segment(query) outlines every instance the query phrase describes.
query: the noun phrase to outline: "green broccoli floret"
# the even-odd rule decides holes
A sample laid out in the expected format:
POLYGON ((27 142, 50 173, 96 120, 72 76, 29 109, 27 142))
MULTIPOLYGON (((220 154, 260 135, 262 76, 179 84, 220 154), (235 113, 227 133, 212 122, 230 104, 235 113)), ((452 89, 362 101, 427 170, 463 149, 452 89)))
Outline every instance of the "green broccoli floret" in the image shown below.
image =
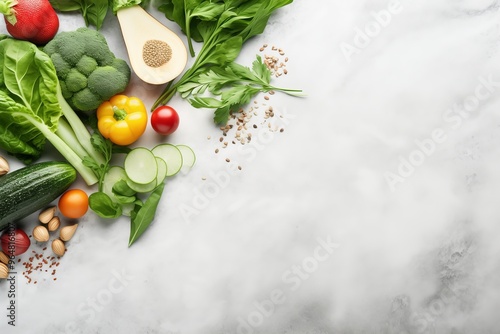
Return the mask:
POLYGON ((98 64, 96 60, 90 56, 84 55, 78 62, 76 65, 77 70, 83 74, 87 76, 91 74, 98 66, 98 64))
POLYGON ((61 89, 64 97, 73 109, 89 114, 97 109, 100 104, 115 95, 124 91, 130 81, 131 71, 129 65, 125 60, 117 58, 110 49, 105 38, 99 31, 83 27, 73 31, 59 32, 43 49, 52 59, 61 85, 61 89))
POLYGON ((127 76, 118 70, 118 69, 111 66, 103 66, 105 67, 100 67, 90 74, 88 78, 88 86, 91 91, 101 97, 101 99, 106 100, 110 99, 112 96, 116 94, 116 89, 123 91, 126 89, 127 76))
POLYGON ((76 93, 68 100, 68 104, 75 106, 75 109, 80 110, 89 108, 89 109, 93 110, 97 109, 102 102, 100 101, 100 97, 92 92, 89 88, 84 88, 84 89, 76 93))
POLYGON ((69 72, 67 76, 65 81, 67 90, 72 93, 75 93, 87 87, 88 82, 87 77, 83 74, 76 68, 72 68, 69 72))
POLYGON ((57 53, 51 53, 50 57, 56 69, 57 74, 59 78, 65 78, 71 69, 73 67, 62 58, 61 54, 57 53))

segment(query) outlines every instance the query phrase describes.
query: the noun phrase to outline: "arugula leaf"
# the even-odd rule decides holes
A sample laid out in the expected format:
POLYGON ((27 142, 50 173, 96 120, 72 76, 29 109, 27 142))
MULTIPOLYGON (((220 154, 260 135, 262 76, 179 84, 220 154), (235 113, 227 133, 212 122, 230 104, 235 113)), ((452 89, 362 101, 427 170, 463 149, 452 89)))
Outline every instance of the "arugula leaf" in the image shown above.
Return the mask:
POLYGON ((136 208, 131 216, 131 228, 129 240, 129 247, 140 237, 153 221, 155 216, 156 211, 162 195, 165 185, 164 183, 160 183, 152 192, 141 207, 136 204, 136 208))

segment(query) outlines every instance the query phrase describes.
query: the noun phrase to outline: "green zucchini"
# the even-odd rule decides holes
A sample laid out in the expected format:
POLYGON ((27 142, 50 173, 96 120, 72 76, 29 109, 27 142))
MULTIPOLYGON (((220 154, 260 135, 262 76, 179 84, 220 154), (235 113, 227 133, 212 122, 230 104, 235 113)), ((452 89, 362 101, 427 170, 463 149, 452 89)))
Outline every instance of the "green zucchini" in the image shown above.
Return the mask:
POLYGON ((0 231, 6 228, 9 224, 25 217, 45 207, 62 194, 76 179, 76 170, 69 164, 65 162, 40 162, 19 169, 3 176, 0 180, 0 231))

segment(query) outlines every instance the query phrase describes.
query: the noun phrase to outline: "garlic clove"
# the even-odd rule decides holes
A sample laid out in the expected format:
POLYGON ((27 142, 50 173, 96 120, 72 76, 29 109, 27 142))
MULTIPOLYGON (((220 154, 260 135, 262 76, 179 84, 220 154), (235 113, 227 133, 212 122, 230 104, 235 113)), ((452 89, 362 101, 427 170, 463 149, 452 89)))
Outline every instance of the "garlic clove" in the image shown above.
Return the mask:
POLYGON ((55 231, 59 228, 60 224, 60 218, 57 216, 53 216, 48 223, 48 230, 51 232, 55 231))
POLYGON ((43 224, 48 224, 53 217, 54 217, 56 210, 56 206, 52 206, 47 208, 40 213, 38 219, 39 217, 39 221, 43 224))
POLYGON ((10 168, 9 164, 6 159, 0 156, 0 176, 7 174, 9 172, 10 168))
POLYGON ((64 255, 66 250, 64 242, 60 239, 54 239, 51 246, 53 251, 56 255, 60 257, 64 255))
POLYGON ((64 241, 68 241, 72 238, 75 233, 78 226, 78 224, 74 224, 72 225, 66 226, 60 229, 60 239, 64 241))
POLYGON ((3 263, 7 265, 9 261, 9 257, 2 251, 0 249, 0 263, 3 263))
POLYGON ((34 228, 32 233, 35 240, 39 242, 46 242, 48 241, 50 237, 49 232, 45 226, 41 225, 39 225, 34 228))
POLYGON ((0 279, 4 279, 8 278, 9 270, 6 264, 2 263, 0 263, 0 279))

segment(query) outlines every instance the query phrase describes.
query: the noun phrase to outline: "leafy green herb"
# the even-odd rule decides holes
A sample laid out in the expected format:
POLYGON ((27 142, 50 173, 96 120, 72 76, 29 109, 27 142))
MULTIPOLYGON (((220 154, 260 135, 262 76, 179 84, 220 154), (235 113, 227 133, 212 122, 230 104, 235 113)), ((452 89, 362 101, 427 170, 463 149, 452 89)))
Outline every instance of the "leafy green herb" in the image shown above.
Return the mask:
POLYGON ((135 5, 145 6, 150 2, 145 0, 91 0, 48 0, 55 9, 60 12, 65 12, 80 11, 87 26, 91 25, 95 26, 97 30, 100 30, 105 20, 109 10, 112 9, 116 13, 117 10, 135 5))
MULTIPOLYGON (((250 73, 246 70, 241 70, 240 66, 235 65, 234 61, 239 54, 244 43, 250 38, 263 32, 272 13, 277 9, 291 3, 294 0, 160 0, 159 10, 163 12, 168 19, 176 22, 187 35, 191 54, 194 55, 192 40, 203 42, 202 46, 192 65, 177 82, 168 84, 163 92, 154 103, 152 109, 168 102, 178 90, 182 92, 184 98, 194 95, 190 102, 196 107, 217 108, 214 120, 218 123, 226 123, 231 110, 236 110, 258 92, 265 90, 269 83, 268 79, 261 81, 267 75, 260 65, 250 73), (220 76, 221 82, 215 91, 215 95, 222 95, 220 102, 213 98, 196 96, 206 91, 206 84, 198 80, 220 76), (246 82, 251 82, 253 87, 247 88, 241 87, 246 82), (220 89, 230 84, 233 86, 224 92, 220 89), (224 73, 227 69, 233 73, 224 73)), ((282 90, 292 94, 292 90, 282 90)))
POLYGON ((116 203, 106 194, 102 192, 94 192, 89 197, 89 205, 92 210, 102 218, 119 218, 122 214, 122 206, 116 203))
POLYGON ((184 83, 177 88, 183 97, 194 96, 190 101, 193 106, 197 108, 211 108, 216 109, 214 120, 217 123, 225 123, 229 117, 231 110, 237 110, 244 105, 250 102, 251 98, 259 92, 281 91, 291 95, 299 96, 301 91, 275 87, 270 84, 271 78, 271 72, 263 62, 259 55, 253 63, 252 69, 233 62, 224 67, 213 66, 206 72, 201 74, 192 81, 184 83), (204 91, 209 91, 213 95, 220 96, 220 100, 212 97, 200 96, 204 91))
POLYGON ((83 160, 83 164, 88 167, 92 169, 96 175, 98 179, 98 183, 99 191, 102 191, 102 186, 105 174, 106 174, 110 167, 110 163, 113 153, 113 144, 109 139, 105 139, 97 130, 91 136, 91 142, 95 149, 102 154, 104 158, 100 164, 94 160, 86 156, 83 160))
POLYGON ((136 206, 131 217, 131 228, 129 242, 129 247, 142 235, 149 225, 153 222, 158 205, 161 199, 165 184, 161 182, 151 193, 142 206, 136 206))
POLYGON ((136 191, 135 191, 130 188, 125 180, 120 180, 114 184, 112 190, 115 195, 130 196, 134 196, 136 195, 136 191))
POLYGON ((137 200, 136 195, 136 191, 135 191, 130 188, 125 180, 120 180, 113 185, 112 191, 117 201, 121 204, 129 204, 133 203, 137 200))
POLYGON ((95 26, 97 30, 100 30, 108 12, 109 6, 108 0, 94 0, 90 1, 80 0, 48 0, 55 9, 60 12, 77 11, 81 12, 85 22, 87 26, 91 25, 95 26))

